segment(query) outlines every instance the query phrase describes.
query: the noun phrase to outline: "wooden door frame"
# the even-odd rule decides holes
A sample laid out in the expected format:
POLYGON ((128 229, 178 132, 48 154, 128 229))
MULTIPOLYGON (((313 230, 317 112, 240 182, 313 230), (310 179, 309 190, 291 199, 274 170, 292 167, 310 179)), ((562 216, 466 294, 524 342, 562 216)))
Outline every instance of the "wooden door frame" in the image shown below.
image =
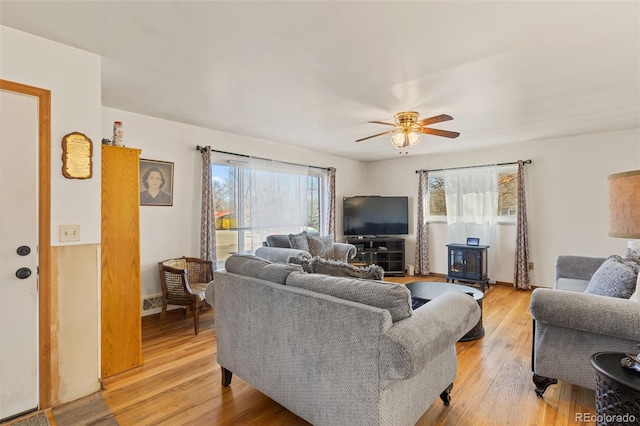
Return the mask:
POLYGON ((0 90, 13 92, 38 98, 38 219, 38 307, 39 317, 38 332, 39 368, 38 378, 39 384, 39 409, 45 409, 51 407, 51 390, 52 376, 51 353, 52 344, 51 337, 51 300, 50 253, 51 249, 50 236, 51 208, 51 92, 48 90, 22 84, 0 79, 0 90))

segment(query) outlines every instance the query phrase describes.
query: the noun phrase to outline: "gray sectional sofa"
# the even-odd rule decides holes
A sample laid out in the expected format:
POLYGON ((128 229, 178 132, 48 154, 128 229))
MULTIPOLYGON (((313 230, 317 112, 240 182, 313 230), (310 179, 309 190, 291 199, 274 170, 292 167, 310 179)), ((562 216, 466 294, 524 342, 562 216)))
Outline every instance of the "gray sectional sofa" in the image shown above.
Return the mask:
POLYGON ((623 298, 584 293, 592 277, 606 259, 580 256, 559 256, 556 265, 556 283, 553 289, 545 288, 536 288, 531 295, 530 310, 534 321, 532 370, 536 394, 541 397, 549 385, 556 383, 558 379, 586 388, 596 389, 595 371, 590 362, 591 355, 597 352, 608 351, 638 353, 637 345, 640 341, 640 302, 623 298))
POLYGON ((480 317, 480 310, 474 299, 463 293, 446 294, 413 311, 409 292, 405 286, 392 283, 305 273, 299 265, 275 263, 250 255, 233 255, 226 261, 226 271, 216 272, 214 281, 207 290, 207 301, 214 306, 217 342, 217 360, 222 368, 223 387, 230 385, 234 374, 299 416, 315 425, 414 425, 439 395, 448 406, 451 387, 457 372, 455 343, 476 324, 480 317))
POLYGON ((320 236, 314 233, 304 231, 298 234, 274 234, 267 236, 262 246, 255 251, 256 255, 273 262, 286 263, 289 257, 313 257, 318 256, 326 259, 347 262, 356 255, 356 248, 353 244, 334 242, 331 236, 320 236))

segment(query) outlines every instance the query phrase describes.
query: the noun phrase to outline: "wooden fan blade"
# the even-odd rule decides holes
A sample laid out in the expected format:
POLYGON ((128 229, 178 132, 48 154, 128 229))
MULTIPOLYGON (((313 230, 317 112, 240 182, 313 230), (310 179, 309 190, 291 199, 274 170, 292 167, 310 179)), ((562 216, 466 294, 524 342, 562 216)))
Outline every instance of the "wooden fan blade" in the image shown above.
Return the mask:
POLYGON ((377 137, 383 135, 391 133, 395 131, 396 131, 396 129, 392 129, 394 130, 391 130, 377 134, 371 136, 356 140, 355 142, 360 142, 369 139, 377 137))
POLYGON ((454 118, 450 116, 445 114, 440 115, 428 118, 418 121, 418 124, 422 126, 451 120, 454 118))
POLYGON ((383 122, 379 121, 369 121, 369 123, 380 124, 391 126, 396 126, 396 124, 392 123, 383 122))
POLYGON ((445 137, 450 138, 457 138, 460 134, 461 133, 449 131, 429 128, 421 128, 415 130, 420 133, 428 134, 445 137))

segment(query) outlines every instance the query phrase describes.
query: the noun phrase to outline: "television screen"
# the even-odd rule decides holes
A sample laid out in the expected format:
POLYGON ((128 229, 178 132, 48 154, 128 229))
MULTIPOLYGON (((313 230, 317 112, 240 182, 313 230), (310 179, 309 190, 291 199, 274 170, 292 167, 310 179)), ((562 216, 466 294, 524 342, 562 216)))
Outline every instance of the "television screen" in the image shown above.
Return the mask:
POLYGON ((408 234, 408 197, 396 196, 398 197, 374 196, 343 197, 343 235, 370 235, 374 236, 391 234, 395 235, 402 234, 408 234))

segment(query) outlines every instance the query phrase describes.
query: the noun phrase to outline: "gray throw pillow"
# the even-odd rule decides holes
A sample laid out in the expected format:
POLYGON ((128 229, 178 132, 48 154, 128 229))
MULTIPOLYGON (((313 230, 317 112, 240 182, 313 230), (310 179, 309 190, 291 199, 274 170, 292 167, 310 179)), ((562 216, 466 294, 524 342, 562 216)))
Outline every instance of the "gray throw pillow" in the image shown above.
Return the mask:
POLYGON ((357 279, 314 274, 293 273, 288 276, 286 282, 287 286, 297 287, 364 304, 388 310, 394 323, 395 322, 410 317, 413 312, 411 305, 410 291, 404 285, 388 282, 357 279))
POLYGON ((306 253, 302 253, 295 256, 288 256, 287 263, 301 266, 304 271, 308 273, 312 273, 311 261, 312 259, 310 254, 306 253))
POLYGON ((382 280, 384 277, 384 269, 377 265, 371 265, 360 267, 352 265, 348 263, 320 258, 315 256, 311 262, 311 268, 314 273, 342 277, 349 277, 376 280, 382 280))
POLYGON ((253 255, 235 254, 225 260, 225 270, 228 272, 265 280, 284 285, 288 276, 291 272, 303 272, 301 266, 281 263, 273 263, 269 261, 253 255))
POLYGON ((291 248, 305 251, 309 253, 309 246, 307 240, 307 235, 306 230, 298 234, 289 234, 288 236, 291 248))
POLYGON ((627 249, 627 254, 624 259, 625 263, 626 263, 633 267, 636 267, 636 269, 640 269, 640 252, 631 249, 627 249))
POLYGON ((287 234, 273 234, 266 237, 266 243, 268 247, 291 248, 289 237, 287 234))
POLYGON ((622 298, 628 299, 635 290, 638 271, 629 262, 625 262, 620 256, 615 255, 609 257, 596 271, 589 282, 587 287, 584 292, 590 294, 622 298))
POLYGON ((309 253, 314 257, 318 256, 324 258, 330 258, 333 252, 333 237, 329 236, 318 236, 307 234, 307 240, 309 249, 309 253))

